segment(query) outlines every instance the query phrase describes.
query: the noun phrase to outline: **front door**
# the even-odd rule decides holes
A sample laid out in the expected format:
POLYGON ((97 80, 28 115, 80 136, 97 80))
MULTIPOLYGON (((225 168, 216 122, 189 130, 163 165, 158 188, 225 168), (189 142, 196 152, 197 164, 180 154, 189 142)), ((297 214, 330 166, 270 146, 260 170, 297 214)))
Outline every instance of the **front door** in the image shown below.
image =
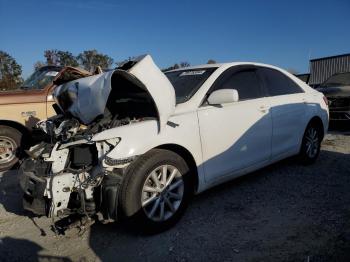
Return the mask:
POLYGON ((238 102, 219 105, 204 105, 198 109, 198 114, 203 156, 203 165, 206 179, 209 183, 225 176, 229 176, 238 171, 259 163, 269 161, 271 149, 272 121, 268 103, 268 99, 264 97, 259 80, 254 70, 247 68, 240 70, 234 69, 224 72, 220 80, 216 82, 210 92, 219 89, 226 89, 231 88, 237 90, 240 98, 238 102))

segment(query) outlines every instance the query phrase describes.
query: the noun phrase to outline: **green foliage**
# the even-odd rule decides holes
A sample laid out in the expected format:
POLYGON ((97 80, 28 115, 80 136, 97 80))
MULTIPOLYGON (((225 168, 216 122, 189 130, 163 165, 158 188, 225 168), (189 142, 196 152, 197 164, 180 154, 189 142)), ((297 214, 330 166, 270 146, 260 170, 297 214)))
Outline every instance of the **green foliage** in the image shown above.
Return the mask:
POLYGON ((39 61, 34 64, 34 68, 37 69, 43 66, 49 65, 60 66, 71 66, 76 67, 80 66, 87 70, 91 72, 95 70, 99 66, 104 69, 107 69, 111 67, 113 63, 113 59, 107 55, 100 53, 96 50, 88 50, 84 51, 77 56, 74 56, 71 52, 54 49, 44 51, 44 56, 46 60, 45 62, 39 61))
POLYGON ((177 69, 182 68, 189 67, 190 65, 190 63, 189 63, 185 61, 186 62, 181 62, 180 64, 176 63, 174 65, 167 68, 162 69, 163 73, 164 72, 177 69))
POLYGON ((71 66, 75 67, 79 66, 77 59, 71 52, 67 51, 63 51, 55 49, 50 49, 52 50, 45 50, 44 53, 44 57, 46 58, 46 62, 39 61, 34 64, 34 68, 37 69, 41 67, 46 65, 63 66, 71 66))
POLYGON ((15 59, 5 52, 0 50, 0 91, 3 90, 8 90, 15 89, 24 81, 21 77, 22 70, 21 66, 17 63, 15 59))
POLYGON ((189 66, 191 65, 187 62, 185 61, 180 63, 180 68, 190 67, 189 66))
POLYGON ((107 69, 111 67, 113 63, 113 59, 107 55, 101 54, 103 53, 98 53, 98 51, 94 49, 95 50, 90 50, 84 51, 77 56, 77 58, 80 64, 81 65, 87 70, 91 72, 98 66, 99 66, 103 69, 107 69))

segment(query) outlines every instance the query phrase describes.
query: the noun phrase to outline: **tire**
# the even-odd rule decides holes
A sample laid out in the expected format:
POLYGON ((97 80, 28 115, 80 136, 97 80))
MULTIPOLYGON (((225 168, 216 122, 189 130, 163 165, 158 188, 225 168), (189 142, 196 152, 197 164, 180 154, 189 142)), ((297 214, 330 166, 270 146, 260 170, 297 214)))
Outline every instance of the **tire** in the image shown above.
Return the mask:
POLYGON ((120 204, 123 215, 129 222, 131 226, 139 231, 149 234, 159 233, 168 229, 179 221, 185 210, 193 193, 193 184, 190 173, 190 169, 182 157, 171 151, 160 149, 154 149, 137 159, 128 169, 122 185, 120 200, 120 204), (161 192, 152 192, 157 186, 156 180, 158 180, 160 187, 171 180, 171 183, 161 192), (166 175, 166 182, 162 180, 164 172, 166 175), (170 179, 174 172, 173 180, 170 179), (155 207, 155 210, 152 216, 152 211, 155 207), (170 204, 173 207, 171 211, 170 204), (166 173, 164 170, 166 165, 166 173), (181 200, 177 199, 181 197, 181 200))
POLYGON ((16 129, 11 127, 7 126, 0 125, 0 171, 4 171, 8 170, 12 167, 18 162, 19 158, 20 148, 22 137, 22 133, 16 129))
POLYGON ((300 159, 302 163, 306 165, 313 164, 316 160, 317 159, 320 152, 322 138, 322 134, 319 126, 311 122, 312 123, 309 123, 304 133, 304 134, 300 151, 299 156, 300 159))

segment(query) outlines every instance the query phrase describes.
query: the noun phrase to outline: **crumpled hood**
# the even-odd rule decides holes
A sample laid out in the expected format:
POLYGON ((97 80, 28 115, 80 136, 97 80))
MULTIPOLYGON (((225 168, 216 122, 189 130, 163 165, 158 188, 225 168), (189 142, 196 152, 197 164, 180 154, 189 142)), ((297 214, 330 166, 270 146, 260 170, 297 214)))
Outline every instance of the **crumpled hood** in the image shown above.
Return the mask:
MULTIPOLYGON (((111 84, 111 79, 113 74, 120 74, 147 91, 152 97, 158 112, 158 116, 160 125, 160 129, 165 126, 170 116, 175 111, 176 100, 174 88, 168 79, 160 69, 155 64, 149 54, 138 58, 131 62, 131 68, 119 67, 125 69, 118 69, 97 75, 80 79, 62 85, 55 89, 54 96, 57 102, 63 111, 68 112, 78 119, 84 124, 89 124, 98 116, 103 114, 105 109, 108 98, 112 88, 111 84), (69 103, 64 102, 66 96, 72 101, 69 103)), ((119 88, 117 84, 113 88, 119 88)))

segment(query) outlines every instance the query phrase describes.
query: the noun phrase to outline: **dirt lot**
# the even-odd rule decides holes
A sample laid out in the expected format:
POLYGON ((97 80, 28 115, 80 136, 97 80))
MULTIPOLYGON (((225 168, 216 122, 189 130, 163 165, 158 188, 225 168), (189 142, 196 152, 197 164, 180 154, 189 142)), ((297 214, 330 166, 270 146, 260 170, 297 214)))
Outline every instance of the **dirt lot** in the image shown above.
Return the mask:
POLYGON ((134 234, 127 230, 123 224, 95 224, 84 232, 74 229, 67 231, 65 235, 57 236, 50 230, 51 219, 43 218, 29 218, 21 208, 21 194, 17 184, 17 176, 15 170, 0 175, 0 261, 14 261, 18 260, 35 261, 89 261, 102 260, 125 261, 350 261, 350 136, 343 134, 328 135, 324 142, 320 156, 316 164, 308 167, 300 165, 293 159, 286 160, 252 174, 220 186, 196 196, 180 223, 170 231, 154 236, 145 236, 134 234))

